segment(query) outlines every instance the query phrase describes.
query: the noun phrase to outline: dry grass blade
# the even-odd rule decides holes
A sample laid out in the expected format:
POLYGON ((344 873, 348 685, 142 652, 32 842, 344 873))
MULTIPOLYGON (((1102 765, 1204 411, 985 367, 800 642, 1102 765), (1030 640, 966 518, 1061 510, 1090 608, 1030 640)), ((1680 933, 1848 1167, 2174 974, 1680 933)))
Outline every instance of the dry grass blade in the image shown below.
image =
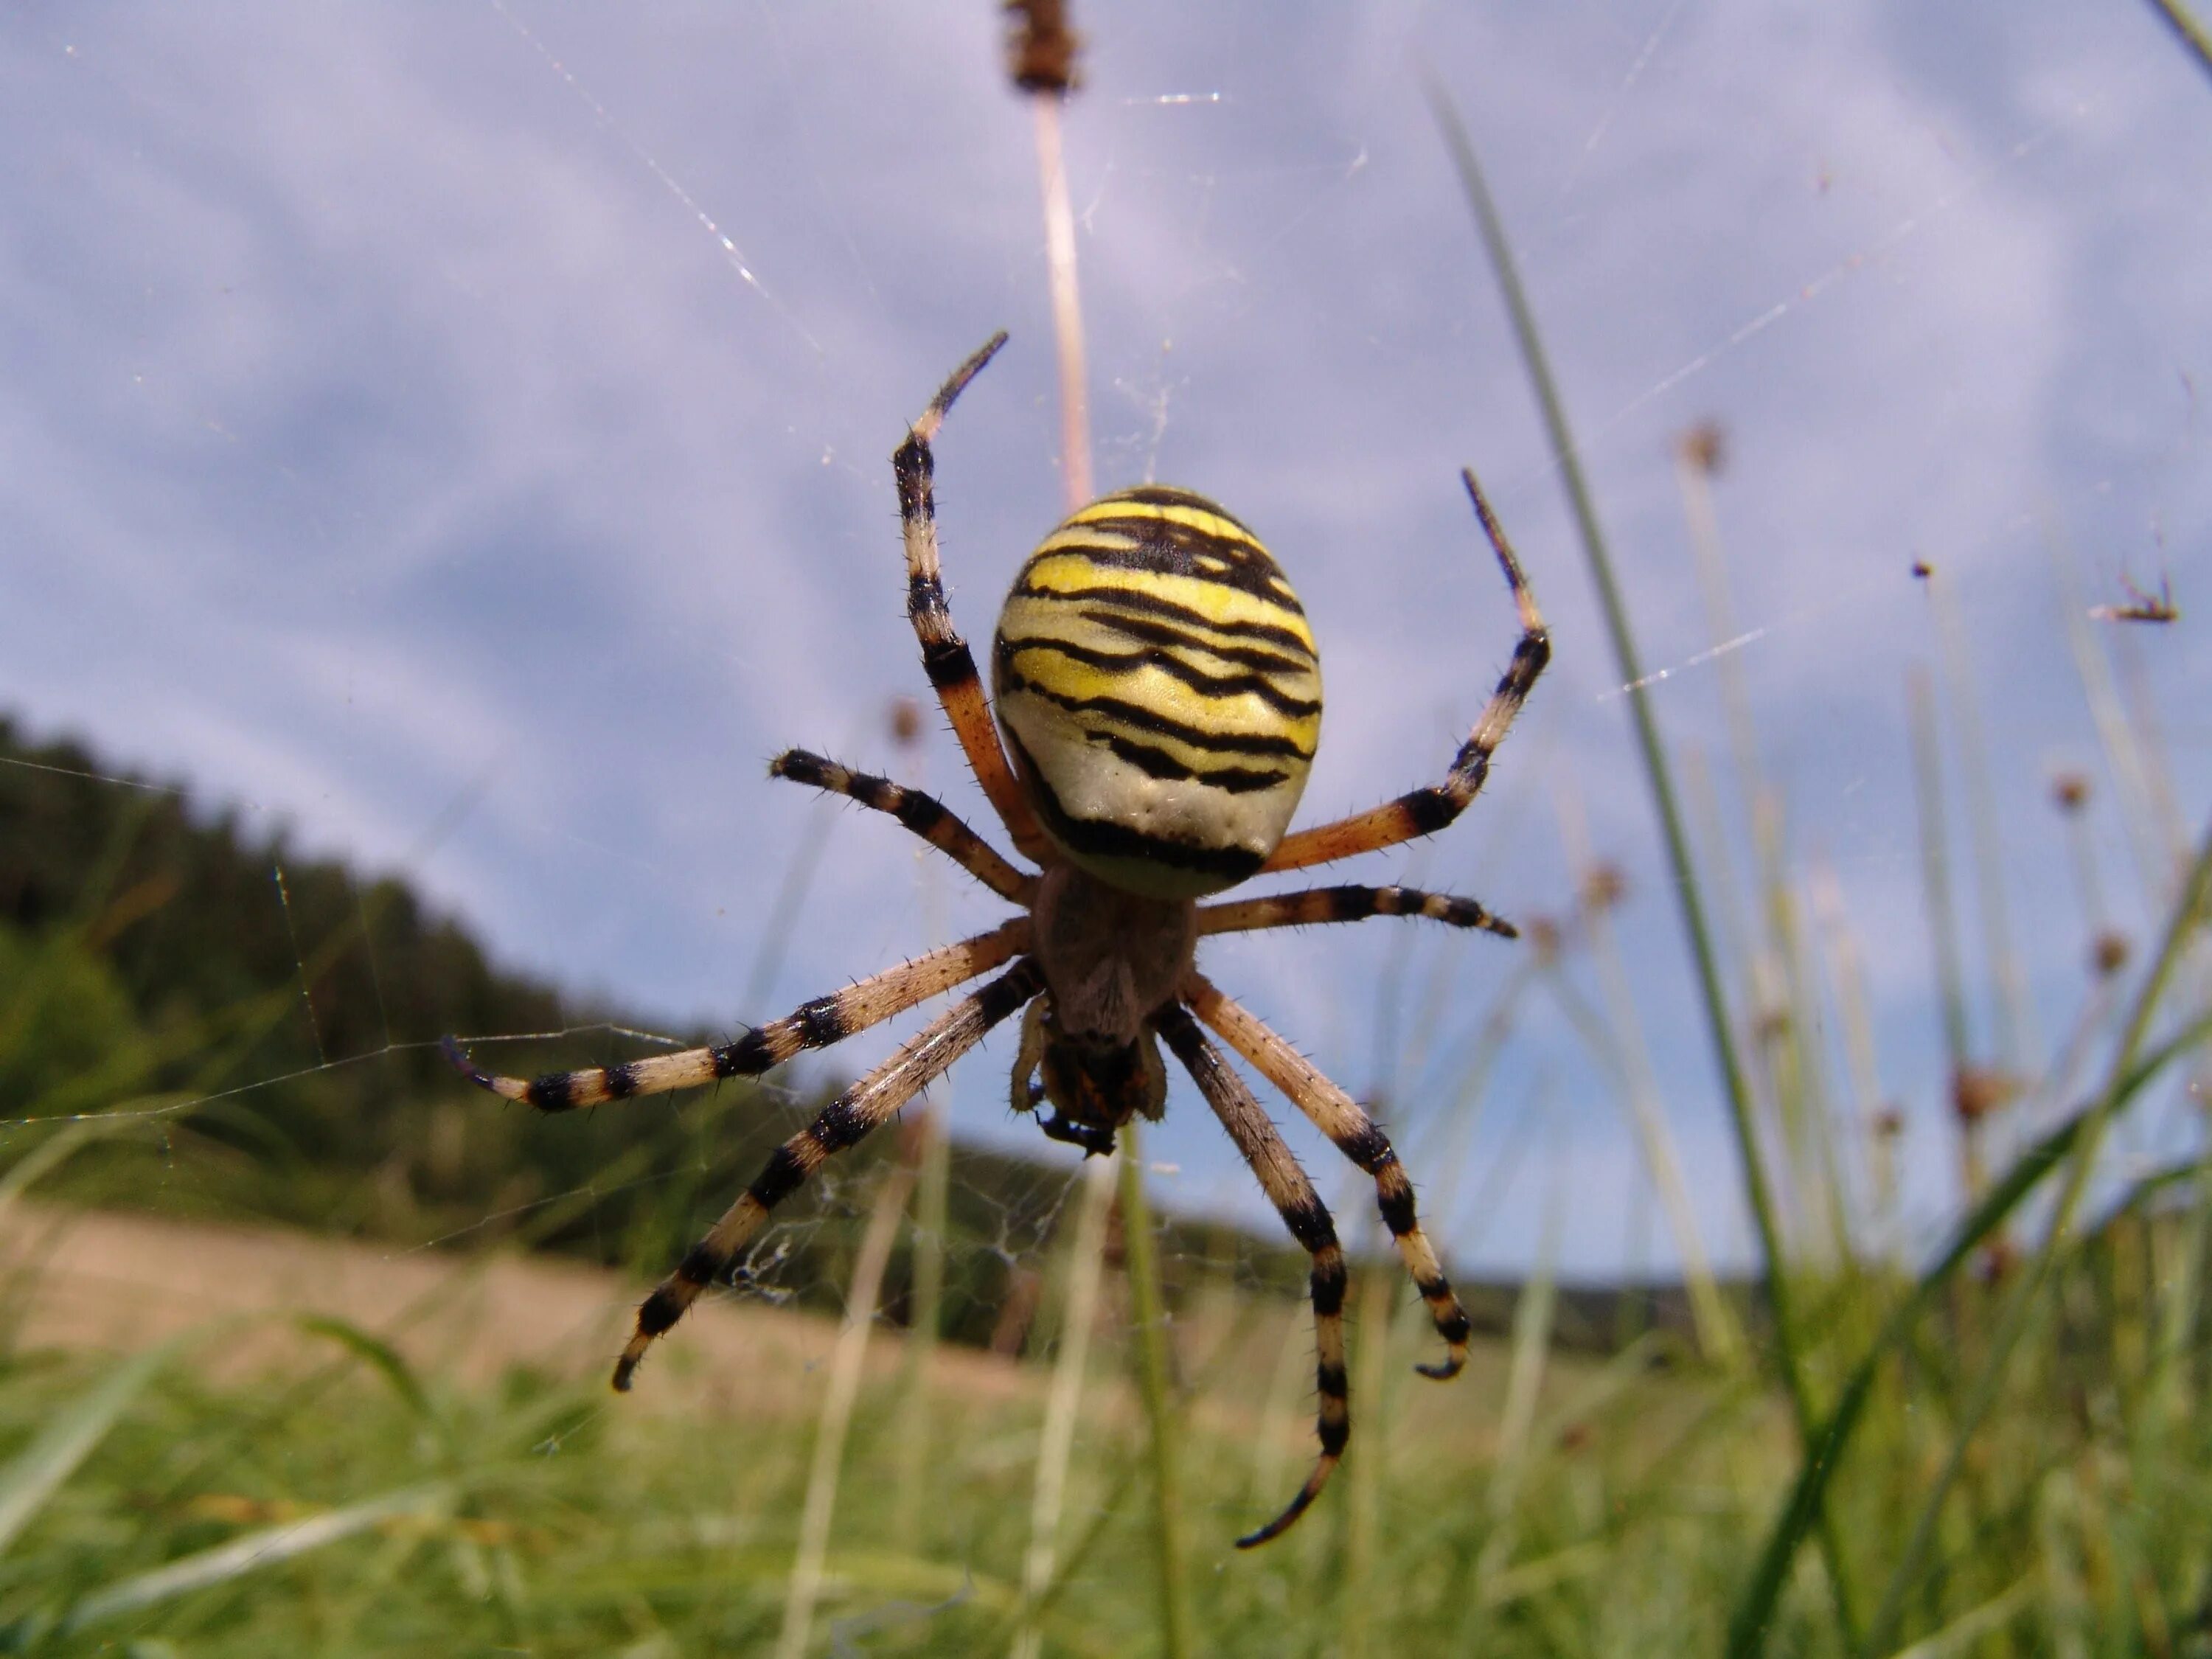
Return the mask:
POLYGON ((804 1659, 811 1635, 813 1611, 820 1588, 843 1454, 869 1338, 876 1316, 884 1273, 915 1177, 912 1167, 903 1164, 895 1166, 878 1191, 855 1261, 844 1318, 833 1353, 800 1520, 799 1544, 787 1583, 781 1633, 776 1649, 778 1659, 804 1659))

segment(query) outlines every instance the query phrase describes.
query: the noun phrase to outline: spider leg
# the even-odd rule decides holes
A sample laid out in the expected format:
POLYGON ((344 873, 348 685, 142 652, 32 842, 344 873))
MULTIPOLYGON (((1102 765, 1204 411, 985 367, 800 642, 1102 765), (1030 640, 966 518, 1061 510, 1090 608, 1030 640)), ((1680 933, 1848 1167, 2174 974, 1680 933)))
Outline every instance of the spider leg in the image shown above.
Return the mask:
POLYGON ((781 1144, 749 1188, 639 1306, 635 1332, 617 1363, 611 1382, 625 1391, 650 1343, 673 1326, 704 1289, 727 1273, 778 1204, 803 1184, 827 1158, 857 1144, 979 1042, 989 1029, 1020 1007, 1043 987, 1042 974, 1034 960, 1026 958, 937 1019, 825 1108, 812 1124, 781 1144))
POLYGON ((1196 1015, 1273 1083, 1355 1164, 1376 1180, 1379 1212, 1449 1352, 1443 1362, 1416 1367, 1425 1376, 1444 1380, 1459 1374, 1466 1361, 1472 1326, 1418 1220, 1413 1187, 1386 1136, 1362 1108, 1267 1024, 1225 995, 1194 969, 1187 972, 1179 994, 1196 1015))
POLYGON ((475 1066, 457 1037, 447 1036, 442 1042, 447 1057, 468 1080, 496 1095, 552 1112, 700 1085, 723 1078, 762 1074, 806 1049, 827 1047, 1003 964, 1030 947, 1030 922, 1024 915, 988 933, 940 948, 835 993, 803 1004, 792 1013, 728 1043, 630 1061, 611 1066, 544 1074, 532 1079, 489 1073, 475 1066))
POLYGON ((956 398, 1006 342, 1003 330, 954 371, 892 455, 902 522, 908 574, 909 617, 921 644, 924 667, 980 784, 1021 853, 1041 864, 1048 857, 1048 847, 1001 745, 970 650, 952 623, 942 579, 934 514, 932 443, 956 398))
POLYGON ((842 795, 896 817, 903 826, 948 855, 986 886, 1012 902, 1027 908, 1034 899, 1038 877, 1016 869, 968 825, 933 797, 876 775, 856 772, 810 751, 793 748, 769 763, 770 776, 787 779, 842 795))
POLYGON ((1489 913, 1476 901, 1399 886, 1339 885, 1200 907, 1197 930, 1202 935, 1333 922, 1352 921, 1379 916, 1417 916, 1437 920, 1455 927, 1486 930, 1508 939, 1518 937, 1514 925, 1489 913))
POLYGON ((1313 1257, 1310 1286, 1316 1340, 1319 1457, 1304 1486, 1275 1520, 1236 1541, 1238 1548, 1252 1548, 1278 1536, 1295 1522, 1322 1490, 1342 1455, 1351 1431, 1342 1312, 1346 1286, 1346 1268, 1332 1220, 1303 1169, 1243 1079, 1223 1059, 1180 1004, 1171 1004, 1154 1016, 1152 1023, 1192 1076, 1295 1238, 1313 1257))
POLYGON ((1549 658, 1548 634, 1516 558, 1471 470, 1464 470, 1462 477, 1515 599, 1522 629, 1511 661, 1441 784, 1413 790, 1381 806, 1285 836, 1261 867, 1264 872, 1286 871, 1336 860, 1398 844, 1441 830, 1454 821, 1483 787, 1493 752, 1499 746, 1549 658))

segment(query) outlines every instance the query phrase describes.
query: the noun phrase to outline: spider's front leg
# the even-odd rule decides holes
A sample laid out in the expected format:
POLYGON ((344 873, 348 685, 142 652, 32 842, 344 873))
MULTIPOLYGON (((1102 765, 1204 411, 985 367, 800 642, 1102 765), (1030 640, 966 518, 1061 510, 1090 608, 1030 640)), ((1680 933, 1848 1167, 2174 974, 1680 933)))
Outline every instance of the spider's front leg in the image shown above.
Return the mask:
POLYGON ((944 587, 934 513, 933 442, 956 398, 1007 341, 1001 331, 954 371, 892 455, 908 571, 909 617, 921 644, 924 668, 981 786, 1020 852, 1036 862, 1046 862, 1050 850, 1000 741, 972 653, 953 623, 944 587))
POLYGON ((932 796, 870 774, 859 773, 810 751, 793 748, 770 762, 769 775, 803 783, 843 796, 895 817, 904 827, 949 856, 985 885, 1012 902, 1026 908, 1034 902, 1038 877, 1014 868, 969 826, 932 796))
POLYGON ((1482 789, 1492 759, 1549 659, 1548 634, 1521 567, 1472 471, 1463 469, 1462 478, 1510 586, 1523 628, 1514 656, 1441 784, 1413 790, 1377 808, 1287 836, 1262 866, 1265 872, 1287 871, 1345 859, 1437 832, 1453 822, 1482 789))

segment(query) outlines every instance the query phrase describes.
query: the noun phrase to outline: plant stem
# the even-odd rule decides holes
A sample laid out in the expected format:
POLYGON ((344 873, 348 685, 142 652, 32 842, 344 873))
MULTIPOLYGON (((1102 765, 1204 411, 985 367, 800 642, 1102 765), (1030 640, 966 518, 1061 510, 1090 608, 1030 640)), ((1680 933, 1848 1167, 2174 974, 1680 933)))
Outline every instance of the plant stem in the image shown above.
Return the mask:
POLYGON ((1058 1531, 1065 1503, 1066 1482, 1103 1272, 1105 1224, 1115 1172, 1109 1161, 1086 1162, 1066 1262, 1066 1280, 1058 1351, 1048 1394, 1033 1489, 1030 1540, 1023 1575, 1024 1617, 1012 1650, 1012 1659, 1037 1659, 1042 1636, 1036 1618, 1044 1593, 1054 1578, 1058 1531))
POLYGON ((1159 1583, 1162 1650, 1167 1659, 1183 1659, 1193 1651, 1190 1637, 1191 1619, 1181 1537, 1181 1492, 1177 1454, 1177 1426, 1170 1371, 1167 1324, 1149 1208, 1143 1188, 1143 1163, 1137 1126, 1133 1122, 1122 1128, 1120 1189, 1126 1269, 1130 1287, 1139 1386, 1149 1427, 1153 1479, 1152 1530, 1159 1583))
POLYGON ((1905 1599, 1917 1583, 1948 1497, 1965 1463, 1966 1454, 2005 1382, 2009 1359, 2061 1251, 2094 1169, 2104 1133, 2122 1099, 2160 1000, 2212 893, 2212 829, 2209 829, 2169 921, 2160 951, 2137 997, 2103 1091, 2084 1120, 2072 1150, 2067 1176, 2040 1246, 2007 1301, 1986 1358, 1967 1397, 1947 1459, 1923 1503, 1910 1537, 1858 1652, 1864 1658, 1889 1652, 1904 1615, 1905 1599))
MULTIPOLYGON (((1748 1084, 1731 1032, 1725 995, 1686 838, 1632 630, 1560 398, 1506 235, 1468 133, 1448 95, 1432 81, 1427 86, 1432 109, 1451 150, 1501 290, 1566 489, 1601 606, 1660 823, 1738 1149, 1745 1191, 1764 1256, 1778 1358, 1802 1443, 1810 1446, 1818 1419, 1797 1342, 1780 1231, 1758 1140, 1748 1084)), ((1820 1538, 1840 1622, 1849 1640, 1857 1626, 1839 1541, 1824 1507, 1820 1538)))
POLYGON ((2212 74, 2212 33, 2178 0, 2150 0, 2151 4, 2209 74, 2212 74))
POLYGON ((885 1270, 914 1180, 911 1167, 896 1164, 880 1188, 857 1255, 842 1323, 832 1356, 829 1384, 823 1398, 799 1527, 799 1540, 788 1582, 777 1659, 803 1659, 811 1636, 813 1609, 819 1593, 842 1456, 885 1270))

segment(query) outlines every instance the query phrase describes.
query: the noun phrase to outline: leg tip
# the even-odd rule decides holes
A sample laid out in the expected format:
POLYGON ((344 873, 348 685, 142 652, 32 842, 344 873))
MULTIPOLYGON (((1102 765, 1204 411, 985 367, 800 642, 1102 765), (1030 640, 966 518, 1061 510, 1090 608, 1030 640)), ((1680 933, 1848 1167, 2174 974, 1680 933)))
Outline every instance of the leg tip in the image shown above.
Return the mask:
POLYGON ((1307 1484, 1279 1516, 1264 1526, 1236 1540, 1235 1547, 1240 1550, 1252 1550, 1271 1541, 1289 1529, 1303 1515, 1317 1491, 1321 1480, 1325 1478, 1325 1472, 1307 1484))
POLYGON ((463 1077, 481 1088, 495 1091, 495 1079, 474 1065, 467 1051, 455 1036, 448 1035, 441 1038, 440 1048, 447 1061, 463 1077))

